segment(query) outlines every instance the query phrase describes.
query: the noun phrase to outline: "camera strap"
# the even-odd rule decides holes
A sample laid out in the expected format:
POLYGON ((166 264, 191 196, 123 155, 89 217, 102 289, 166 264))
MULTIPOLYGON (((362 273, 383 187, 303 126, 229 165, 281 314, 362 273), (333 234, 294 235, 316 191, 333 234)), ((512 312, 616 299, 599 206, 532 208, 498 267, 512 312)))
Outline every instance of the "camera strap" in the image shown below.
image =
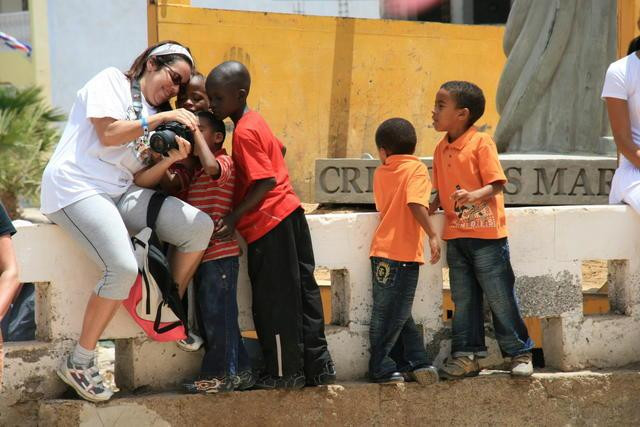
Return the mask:
MULTIPOLYGON (((131 79, 131 86, 132 106, 135 113, 137 119, 141 119, 142 107, 142 98, 140 84, 137 79, 131 79)), ((143 140, 145 143, 148 141, 149 131, 147 122, 146 118, 142 117, 143 136, 143 140)))
POLYGON ((131 79, 131 87, 132 105, 137 119, 140 119, 142 110, 141 90, 139 81, 135 79, 131 79))

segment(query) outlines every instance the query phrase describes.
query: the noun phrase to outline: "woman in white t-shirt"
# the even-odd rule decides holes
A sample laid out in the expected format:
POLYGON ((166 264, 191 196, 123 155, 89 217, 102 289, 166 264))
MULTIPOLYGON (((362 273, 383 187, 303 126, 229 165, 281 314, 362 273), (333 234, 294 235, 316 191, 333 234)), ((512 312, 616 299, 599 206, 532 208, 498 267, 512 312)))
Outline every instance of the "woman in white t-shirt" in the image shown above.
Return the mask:
MULTIPOLYGON (((94 363, 96 343, 137 278, 138 268, 129 237, 146 226, 147 206, 154 191, 133 185, 134 175, 149 164, 148 133, 164 122, 177 121, 193 130, 198 125, 195 115, 185 109, 171 110, 168 101, 177 94, 180 86, 188 83, 193 69, 193 60, 188 50, 177 42, 167 41, 151 46, 139 56, 125 74, 115 68, 108 68, 99 73, 78 91, 66 128, 43 174, 41 196, 41 211, 72 236, 103 269, 103 274, 86 306, 81 334, 73 351, 62 361, 57 374, 82 397, 95 402, 108 400, 113 394, 104 384, 94 363), (137 103, 131 97, 138 93, 137 103)), ((160 239, 177 247, 171 261, 174 279, 179 286, 184 288, 198 265, 212 233, 213 224, 209 216, 176 198, 170 197, 164 201, 156 222, 156 230, 160 239)), ((171 151, 164 161, 173 162, 185 158, 190 151, 189 142, 177 137, 179 149, 171 151)))
POLYGON ((606 103, 613 136, 619 153, 619 165, 613 177, 609 198, 610 203, 614 204, 625 203, 631 206, 636 212, 640 213, 640 57, 637 51, 611 64, 607 71, 602 96, 606 103))

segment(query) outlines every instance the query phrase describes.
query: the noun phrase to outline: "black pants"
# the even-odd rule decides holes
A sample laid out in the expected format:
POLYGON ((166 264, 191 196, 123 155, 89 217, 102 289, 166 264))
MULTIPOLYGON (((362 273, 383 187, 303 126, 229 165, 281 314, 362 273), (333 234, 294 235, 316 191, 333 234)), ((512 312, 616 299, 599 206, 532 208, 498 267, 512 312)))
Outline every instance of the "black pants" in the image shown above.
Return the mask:
POLYGON ((253 302, 253 318, 264 358, 266 371, 273 376, 284 376, 293 374, 302 369, 307 377, 311 377, 320 372, 327 361, 331 360, 324 332, 324 320, 319 288, 314 277, 315 264, 309 228, 303 211, 301 207, 292 213, 277 226, 255 242, 248 245, 248 269, 252 286, 253 302))

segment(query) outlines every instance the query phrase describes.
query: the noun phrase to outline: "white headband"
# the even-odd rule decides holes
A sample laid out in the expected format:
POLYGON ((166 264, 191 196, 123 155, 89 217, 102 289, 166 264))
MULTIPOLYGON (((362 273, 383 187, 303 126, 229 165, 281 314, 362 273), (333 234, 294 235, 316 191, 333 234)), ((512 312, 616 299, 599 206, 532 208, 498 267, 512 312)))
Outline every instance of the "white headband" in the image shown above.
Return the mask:
POLYGON ((171 43, 167 43, 157 47, 150 52, 149 57, 154 56, 159 56, 173 54, 179 54, 184 56, 188 58, 192 66, 194 65, 193 59, 188 50, 183 46, 171 43))

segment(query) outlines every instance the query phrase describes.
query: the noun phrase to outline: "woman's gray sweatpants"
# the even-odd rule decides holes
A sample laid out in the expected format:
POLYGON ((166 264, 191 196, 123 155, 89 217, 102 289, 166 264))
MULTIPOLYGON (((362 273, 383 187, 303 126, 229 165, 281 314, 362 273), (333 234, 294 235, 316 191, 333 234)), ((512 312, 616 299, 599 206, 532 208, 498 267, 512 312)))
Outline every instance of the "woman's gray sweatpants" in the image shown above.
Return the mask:
MULTIPOLYGON (((138 267, 134 254, 130 236, 136 234, 146 226, 147 207, 154 190, 141 188, 134 185, 123 195, 113 199, 105 194, 94 195, 47 215, 48 218, 69 233, 87 252, 104 271, 104 275, 96 286, 95 293, 101 297, 118 300, 126 299, 138 273, 138 267)), ((208 246, 213 230, 213 222, 209 216, 196 208, 174 197, 166 197, 158 216, 155 229, 161 241, 174 245, 180 252, 192 252, 204 250, 208 246)))

